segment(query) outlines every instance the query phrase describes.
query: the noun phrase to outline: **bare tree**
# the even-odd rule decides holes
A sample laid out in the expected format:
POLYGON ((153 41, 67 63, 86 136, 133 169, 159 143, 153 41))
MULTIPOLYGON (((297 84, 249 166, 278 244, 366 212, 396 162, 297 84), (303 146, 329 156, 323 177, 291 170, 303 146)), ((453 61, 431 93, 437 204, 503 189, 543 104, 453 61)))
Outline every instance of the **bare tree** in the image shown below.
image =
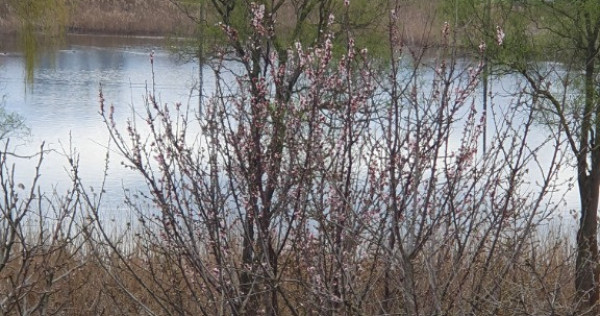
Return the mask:
MULTIPOLYGON (((0 185, 2 200, 0 204, 0 287, 2 295, 0 297, 0 315, 29 315, 34 314, 47 315, 68 311, 65 302, 75 289, 70 286, 76 284, 70 280, 76 276, 86 261, 79 255, 83 242, 80 225, 78 196, 75 184, 63 194, 56 192, 42 193, 39 184, 44 156, 48 153, 43 144, 36 155, 24 157, 10 151, 9 143, 5 138, 4 147, 0 156, 0 185), (28 183, 18 182, 21 177, 15 176, 17 160, 30 160, 37 159, 37 164, 33 165, 33 175, 28 183)), ((23 173, 25 168, 20 163, 18 172, 23 173)), ((74 168, 72 176, 77 179, 77 172, 74 168)))
MULTIPOLYGON (((600 12, 595 1, 532 1, 518 3, 514 2, 494 3, 491 7, 492 14, 486 28, 475 22, 470 23, 482 36, 476 37, 495 49, 490 57, 500 70, 518 73, 525 82, 524 86, 539 101, 535 104, 539 109, 538 116, 565 140, 572 156, 578 186, 580 202, 580 216, 577 237, 577 253, 575 286, 577 290, 576 303, 581 306, 581 313, 598 314, 597 305, 600 297, 597 235, 598 217, 598 196, 600 188, 600 167, 598 163, 600 152, 597 135, 600 130, 598 119, 600 112, 597 96, 598 53, 600 49, 600 12)), ((475 7, 462 6, 465 12, 472 12, 475 7)))
MULTIPOLYGON (((551 195, 557 188, 558 167, 562 161, 561 138, 532 138, 536 131, 534 109, 523 105, 537 100, 524 93, 493 113, 477 113, 475 95, 483 64, 477 59, 460 63, 451 44, 449 24, 442 29, 443 47, 428 57, 424 50, 405 47, 398 18, 401 2, 394 2, 389 17, 389 64, 378 70, 366 49, 356 48, 350 31, 342 54, 335 55, 336 17, 325 15, 315 45, 297 44, 273 49, 272 7, 258 3, 248 6, 249 22, 244 33, 226 22, 221 27, 230 42, 209 61, 215 78, 213 95, 202 101, 200 109, 180 104, 158 104, 153 87, 149 89, 143 109, 123 127, 113 118, 115 109, 101 97, 101 112, 117 151, 124 156, 124 164, 142 175, 149 190, 127 200, 141 221, 115 237, 101 221, 102 213, 95 213, 95 251, 105 272, 131 303, 123 309, 151 314, 256 315, 429 314, 485 314, 571 311, 571 306, 564 303, 569 294, 533 290, 531 284, 549 287, 540 271, 569 267, 569 255, 547 264, 536 259, 537 227, 555 212, 551 195), (484 155, 479 149, 483 121, 487 115, 495 130, 484 155)), ((232 13, 234 3, 218 2, 224 18, 232 13)))

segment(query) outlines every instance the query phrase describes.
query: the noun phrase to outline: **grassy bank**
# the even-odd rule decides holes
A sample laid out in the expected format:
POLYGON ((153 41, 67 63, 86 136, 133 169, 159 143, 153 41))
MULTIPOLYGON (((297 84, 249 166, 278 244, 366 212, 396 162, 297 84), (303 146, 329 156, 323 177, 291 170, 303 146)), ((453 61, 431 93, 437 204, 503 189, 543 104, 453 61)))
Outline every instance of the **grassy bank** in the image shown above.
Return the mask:
MULTIPOLYGON (((67 31, 75 33, 108 34, 131 35, 192 35, 196 26, 174 5, 168 1, 160 0, 81 0, 69 2, 69 9, 67 31)), ((18 31, 20 23, 13 8, 9 5, 8 0, 0 0, 0 33, 14 33, 18 31)))
MULTIPOLYGON (((73 33, 120 35, 184 36, 193 36, 197 27, 187 15, 168 0, 82 0, 74 1, 67 1, 69 13, 66 27, 68 32, 73 33)), ((439 40, 439 32, 437 32, 441 24, 439 20, 439 1, 405 1, 398 13, 401 28, 405 39, 411 44, 417 44, 428 45, 439 40)), ((15 11, 9 4, 10 0, 0 0, 0 34, 13 34, 19 31, 20 23, 15 11)), ((377 31, 370 29, 365 32, 387 32, 385 25, 380 25, 377 31)), ((283 16, 281 20, 287 20, 283 16)))
POLYGON ((195 27, 188 17, 168 1, 160 0, 112 0, 104 1, 84 0, 73 9, 74 13, 68 30, 74 32, 136 35, 170 35, 174 34, 189 35, 193 34, 195 27))

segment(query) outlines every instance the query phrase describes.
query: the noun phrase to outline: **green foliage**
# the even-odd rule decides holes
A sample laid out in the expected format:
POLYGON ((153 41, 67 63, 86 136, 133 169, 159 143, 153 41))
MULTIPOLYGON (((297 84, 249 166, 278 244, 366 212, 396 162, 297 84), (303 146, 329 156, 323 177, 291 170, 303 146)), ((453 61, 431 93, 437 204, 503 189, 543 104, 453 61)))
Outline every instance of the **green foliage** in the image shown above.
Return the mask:
POLYGON ((16 113, 8 112, 5 107, 5 101, 4 96, 0 101, 0 140, 3 140, 14 137, 22 138, 28 136, 31 130, 25 125, 24 120, 21 116, 16 113))
POLYGON ((600 7, 597 0, 574 0, 496 1, 488 0, 480 5, 471 0, 452 0, 455 19, 458 25, 465 27, 465 33, 489 45, 494 39, 494 26, 503 29, 506 35, 506 40, 485 52, 484 59, 505 69, 520 74, 527 84, 526 91, 541 101, 533 102, 539 115, 550 128, 560 127, 558 131, 564 136, 574 157, 581 200, 581 215, 577 237, 577 249, 575 287, 577 291, 575 299, 584 309, 589 308, 591 314, 597 315, 600 292, 598 241, 598 201, 597 196, 600 185, 600 137, 600 87, 598 77, 600 70, 600 7))
POLYGON ((482 52, 482 43, 485 47, 485 53, 490 60, 500 63, 508 61, 514 64, 522 65, 535 58, 536 53, 532 35, 528 28, 528 23, 521 14, 515 14, 519 9, 519 1, 477 0, 449 0, 444 2, 443 9, 445 15, 455 28, 460 43, 478 54, 482 52), (498 33, 499 29, 506 35, 500 44, 498 40, 498 33))
MULTIPOLYGON (((388 0, 352 0, 350 7, 344 7, 344 0, 305 0, 295 1, 291 0, 275 1, 258 0, 254 1, 245 1, 177 0, 179 7, 194 18, 199 27, 197 41, 203 41, 204 53, 209 53, 215 48, 230 44, 223 30, 225 25, 235 29, 238 37, 243 41, 253 36, 252 22, 252 3, 265 6, 266 18, 272 13, 272 20, 265 23, 272 25, 271 32, 274 47, 282 55, 297 42, 306 47, 322 41, 324 34, 324 27, 331 13, 335 18, 335 22, 329 31, 333 31, 335 42, 346 43, 349 35, 354 37, 358 47, 366 47, 371 51, 383 51, 386 36, 381 17, 387 15, 388 9, 388 0)), ((199 45, 193 41, 187 44, 196 49, 199 45)), ((344 50, 345 45, 334 45, 334 47, 344 50)))
POLYGON ((60 41, 65 32, 66 25, 68 24, 70 3, 68 0, 10 0, 9 4, 16 14, 21 23, 20 32, 21 43, 25 57, 26 67, 26 78, 28 82, 32 82, 37 54, 39 50, 39 40, 51 38, 60 41))
POLYGON ((23 25, 34 25, 39 29, 54 35, 62 34, 69 18, 69 7, 70 1, 64 0, 10 0, 10 4, 23 25))
POLYGON ((487 56, 492 63, 520 71, 526 69, 531 62, 546 61, 572 61, 585 59, 585 51, 587 44, 586 33, 590 31, 590 25, 585 25, 590 21, 596 21, 600 16, 600 7, 596 1, 574 1, 562 0, 550 1, 538 0, 534 1, 498 0, 449 0, 444 3, 444 14, 457 28, 461 43, 472 50, 477 51, 481 43, 485 43, 487 56), (499 26, 506 35, 501 46, 497 44, 497 30, 499 26))

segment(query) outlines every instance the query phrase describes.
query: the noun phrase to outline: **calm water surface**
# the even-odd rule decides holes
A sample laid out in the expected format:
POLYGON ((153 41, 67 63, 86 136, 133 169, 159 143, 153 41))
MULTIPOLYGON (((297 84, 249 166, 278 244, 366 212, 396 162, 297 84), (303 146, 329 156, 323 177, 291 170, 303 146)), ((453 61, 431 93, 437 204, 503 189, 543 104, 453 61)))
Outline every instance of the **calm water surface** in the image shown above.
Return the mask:
MULTIPOLYGON (((12 145, 19 154, 34 153, 43 141, 52 152, 48 154, 43 170, 42 189, 63 191, 68 188, 69 178, 63 153, 69 151, 70 142, 80 155, 80 175, 86 186, 98 189, 101 183, 107 151, 110 156, 105 199, 102 203, 110 214, 119 214, 126 190, 135 191, 144 189, 144 182, 139 176, 121 166, 122 158, 115 151, 107 150, 108 132, 99 114, 99 88, 102 84, 106 103, 115 105, 115 120, 124 124, 132 114, 131 107, 143 110, 145 92, 152 80, 152 70, 149 55, 154 50, 154 65, 156 89, 161 103, 173 104, 177 102, 197 104, 194 89, 198 76, 198 64, 193 62, 182 62, 176 59, 166 47, 164 41, 151 38, 124 38, 89 36, 70 36, 66 43, 55 50, 41 53, 35 68, 33 84, 26 84, 24 59, 17 49, 5 49, 0 56, 0 96, 4 94, 6 110, 20 114, 31 131, 31 135, 25 140, 13 140, 12 145)), ((19 162, 25 167, 17 168, 19 179, 26 184, 33 171, 33 164, 29 162, 19 162)), ((568 208, 578 208, 576 189, 567 194, 568 208)), ((513 85, 512 80, 500 80, 499 85, 513 85)), ((564 178, 570 177, 572 173, 569 168, 564 168, 564 178)), ((513 102, 498 95, 495 102, 513 102)), ((540 142, 548 133, 541 130, 538 136, 540 142)))
MULTIPOLYGON (((90 187, 100 188, 107 150, 108 132, 99 114, 99 88, 101 84, 106 102, 114 105, 116 121, 124 123, 131 114, 131 106, 142 109, 144 104, 143 99, 146 89, 152 83, 152 71, 149 55, 154 50, 154 65, 156 88, 161 103, 196 102, 193 90, 198 77, 198 63, 178 61, 164 46, 164 42, 150 38, 118 38, 76 36, 67 38, 67 43, 55 50, 41 53, 36 65, 33 82, 26 85, 24 57, 16 49, 3 51, 0 57, 0 96, 4 95, 6 110, 22 115, 32 134, 24 140, 11 140, 11 145, 19 153, 24 155, 34 153, 45 140, 47 148, 54 150, 46 156, 43 170, 42 189, 63 191, 68 188, 68 173, 63 153, 69 151, 70 142, 80 155, 82 181, 90 187)), ((122 157, 110 150, 110 159, 104 204, 109 208, 115 208, 123 202, 123 189, 134 190, 143 189, 143 181, 137 175, 121 166, 122 157)), ((32 162, 19 162, 27 167, 17 168, 19 178, 26 185, 32 171, 32 162)))

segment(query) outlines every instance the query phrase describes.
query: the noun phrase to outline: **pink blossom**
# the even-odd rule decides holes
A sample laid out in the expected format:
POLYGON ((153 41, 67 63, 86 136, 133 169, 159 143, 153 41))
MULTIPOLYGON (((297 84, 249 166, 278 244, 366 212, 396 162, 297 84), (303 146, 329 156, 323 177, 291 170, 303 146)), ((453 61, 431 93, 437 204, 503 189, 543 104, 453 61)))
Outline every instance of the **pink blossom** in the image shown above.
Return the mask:
POLYGON ((499 46, 501 46, 503 43, 504 37, 505 39, 505 34, 500 26, 496 26, 496 41, 499 46))
POLYGON ((483 42, 481 42, 481 43, 478 48, 479 48, 480 53, 483 53, 484 52, 486 48, 486 44, 483 42))
POLYGON ((329 26, 333 24, 335 20, 335 16, 332 14, 329 15, 328 24, 329 26))
POLYGON ((447 38, 449 36, 450 28, 450 24, 448 22, 444 22, 444 24, 442 28, 442 34, 444 38, 447 38))

